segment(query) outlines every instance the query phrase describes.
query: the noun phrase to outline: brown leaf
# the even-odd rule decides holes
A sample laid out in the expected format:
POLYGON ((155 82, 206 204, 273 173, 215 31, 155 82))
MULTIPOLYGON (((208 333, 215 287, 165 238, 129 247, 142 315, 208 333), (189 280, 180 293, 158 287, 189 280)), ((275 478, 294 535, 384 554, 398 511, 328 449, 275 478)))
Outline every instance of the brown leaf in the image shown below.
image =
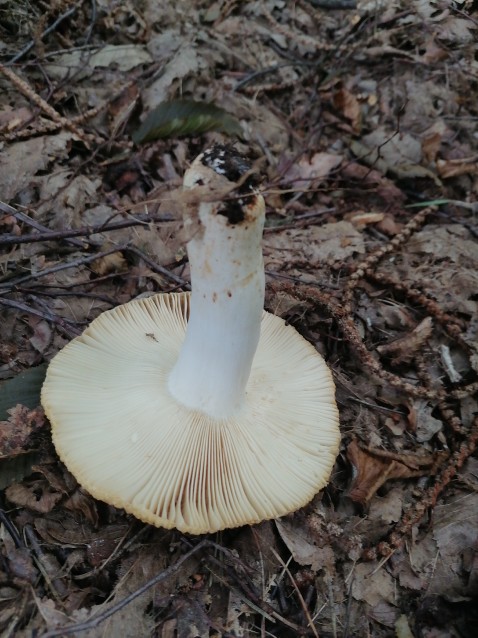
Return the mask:
POLYGON ((436 164, 439 175, 444 179, 467 174, 478 174, 478 157, 475 155, 471 157, 447 160, 439 159, 436 164))
POLYGON ((52 331, 48 322, 32 316, 29 320, 29 324, 33 329, 33 334, 29 340, 35 350, 42 354, 44 352, 50 344, 52 337, 52 331))
POLYGON ((417 442, 424 442, 428 441, 443 428, 442 421, 433 417, 432 414, 434 407, 429 404, 426 400, 416 399, 410 407, 408 416, 409 424, 409 431, 414 432, 417 442))
POLYGON ((432 333, 433 327, 432 317, 426 317, 415 327, 413 331, 406 335, 387 344, 377 346, 377 351, 382 355, 391 357, 393 364, 397 364, 411 361, 425 341, 429 339, 432 333))
POLYGON ((365 450, 360 448, 356 441, 352 441, 347 448, 347 458, 354 467, 355 473, 351 488, 348 495, 351 499, 364 505, 368 504, 378 490, 387 480, 396 479, 406 479, 426 475, 435 474, 437 465, 441 457, 432 454, 422 455, 416 455, 406 454, 400 455, 379 450, 365 450))
POLYGON ((17 578, 30 583, 34 583, 38 577, 38 573, 33 564, 31 555, 28 549, 24 547, 16 547, 14 542, 8 534, 2 535, 2 556, 7 558, 9 571, 17 578))
POLYGON ((376 186, 377 193, 380 197, 388 202, 394 202, 399 205, 405 201, 406 197, 402 191, 391 180, 386 177, 379 171, 375 169, 356 162, 349 162, 341 170, 342 176, 348 179, 361 182, 365 185, 372 186, 376 186))
POLYGON ((65 503, 64 506, 73 512, 79 512, 96 528, 98 524, 98 513, 96 503, 93 498, 83 491, 82 488, 77 488, 65 503))
POLYGON ((352 594, 353 598, 367 602, 370 606, 374 607, 384 601, 392 603, 396 601, 395 597, 396 595, 395 583, 393 578, 382 566, 382 568, 376 563, 362 563, 355 566, 354 573, 354 578, 352 588, 352 594))
POLYGON ((127 270, 127 264, 121 252, 116 252, 104 256, 92 262, 91 267, 94 272, 99 276, 103 276, 110 273, 125 271, 127 270))
POLYGON ((322 546, 318 546, 324 542, 317 534, 315 538, 310 530, 294 521, 286 518, 276 521, 276 526, 282 539, 290 551, 293 558, 299 565, 308 566, 315 572, 325 567, 329 573, 335 572, 335 559, 333 551, 330 545, 322 546))
POLYGON ((361 128, 361 112, 360 105, 355 95, 345 88, 341 88, 333 95, 333 103, 337 110, 341 112, 344 116, 344 117, 350 121, 355 132, 359 132, 361 128))
POLYGON ((319 152, 314 154, 311 158, 303 157, 299 161, 292 164, 287 172, 283 176, 282 182, 292 183, 297 187, 305 187, 309 186, 311 181, 316 180, 322 180, 326 178, 330 172, 339 166, 343 159, 343 156, 324 152, 319 152))
POLYGON ((8 500, 18 507, 25 507, 36 512, 44 514, 49 513, 62 497, 60 493, 50 491, 49 487, 45 485, 45 481, 40 481, 28 486, 21 484, 14 484, 7 488, 5 492, 8 500))
POLYGON ((434 132, 422 140, 422 150, 424 154, 425 159, 430 163, 434 162, 441 145, 442 136, 439 132, 434 132))
POLYGON ((40 429, 45 425, 45 421, 43 409, 39 407, 32 410, 18 403, 16 406, 7 411, 11 416, 5 421, 0 421, 0 458, 8 458, 27 453, 32 449, 29 440, 32 434, 40 429))

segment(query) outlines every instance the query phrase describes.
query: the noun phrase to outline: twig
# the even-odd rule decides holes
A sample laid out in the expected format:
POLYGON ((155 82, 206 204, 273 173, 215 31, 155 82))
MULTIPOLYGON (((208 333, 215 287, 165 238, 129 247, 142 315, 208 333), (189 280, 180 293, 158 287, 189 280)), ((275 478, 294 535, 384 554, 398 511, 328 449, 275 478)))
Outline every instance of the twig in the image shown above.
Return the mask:
POLYGON ((271 286, 279 291, 285 291, 293 297, 306 302, 313 300, 326 309, 337 322, 348 343, 371 372, 381 380, 402 391, 412 396, 435 400, 445 396, 444 391, 437 391, 421 386, 415 386, 405 381, 399 377, 383 369, 381 365, 366 348, 352 319, 346 312, 345 308, 338 306, 329 295, 309 285, 297 287, 284 282, 271 286))
MULTIPOLYGON (((36 221, 24 213, 3 202, 0 201, 0 211, 8 215, 15 217, 19 221, 23 222, 41 232, 51 232, 48 228, 36 221)), ((67 239, 68 243, 77 246, 81 248, 85 248, 84 243, 78 240, 74 239, 67 239)), ((2 236, 4 237, 0 237, 0 246, 1 244, 2 239, 4 239, 9 236, 7 235, 2 236)))
POLYGON ((403 282, 399 282, 389 276, 382 273, 378 273, 369 267, 365 273, 365 277, 381 285, 391 286, 397 292, 403 295, 414 303, 421 306, 427 313, 435 318, 443 327, 450 336, 457 341, 467 350, 469 347, 464 340, 462 333, 463 325, 459 319, 443 311, 435 300, 431 298, 419 290, 414 288, 403 282))
MULTIPOLYGON (((37 288, 33 289, 20 287, 15 286, 15 291, 21 293, 32 295, 33 291, 35 296, 43 296, 51 298, 64 297, 78 297, 87 298, 107 303, 113 307, 118 305, 118 301, 108 296, 100 294, 80 291, 76 292, 74 291, 56 290, 52 291, 40 290, 37 288)), ((120 274, 128 274, 126 273, 115 273, 116 276, 120 274)))
POLYGON ((46 584, 56 600, 60 602, 67 593, 67 587, 60 577, 60 566, 55 558, 46 554, 41 547, 35 535, 32 525, 28 524, 24 526, 24 534, 29 544, 28 548, 46 584))
MULTIPOLYGON (((234 580, 241 591, 241 599, 254 610, 262 616, 272 622, 277 621, 292 630, 296 636, 302 636, 309 632, 307 629, 288 620, 275 611, 273 607, 265 601, 262 600, 254 590, 253 586, 246 585, 239 577, 236 573, 230 573, 231 578, 234 580)), ((234 562, 243 567, 241 561, 230 552, 211 542, 211 546, 215 547, 224 553, 234 562)), ((229 587, 232 587, 227 581, 209 568, 216 578, 223 584, 229 587)), ((223 567, 222 563, 210 555, 207 560, 219 567, 223 567)))
POLYGON ((362 556, 365 560, 376 560, 378 556, 387 557, 402 546, 413 527, 417 525, 427 510, 434 507, 438 498, 466 461, 476 449, 478 444, 478 417, 474 417, 471 429, 467 434, 467 438, 450 458, 446 466, 441 472, 433 484, 413 507, 410 511, 406 512, 386 541, 381 542, 377 546, 365 549, 362 556))
MULTIPOLYGON (((161 223, 173 221, 173 217, 168 216, 152 217, 147 215, 143 217, 138 217, 119 222, 106 223, 74 229, 69 229, 58 231, 51 231, 44 227, 37 233, 27 234, 18 236, 12 235, 5 235, 0 238, 0 246, 6 246, 18 244, 32 243, 42 241, 49 241, 61 239, 69 240, 71 238, 83 236, 88 237, 95 234, 122 229, 139 225, 147 225, 150 223, 161 223)), ((85 248, 84 243, 79 242, 75 242, 75 245, 80 244, 81 248, 85 248)))
POLYGON ((296 582, 291 573, 288 567, 281 557, 276 552, 272 546, 271 551, 275 557, 280 563, 287 574, 299 600, 301 606, 304 614, 307 621, 307 625, 311 630, 316 638, 319 638, 319 635, 315 627, 308 608, 298 587, 296 582))
POLYGON ((316 7, 322 8, 330 10, 342 10, 355 9, 357 6, 357 0, 306 0, 311 4, 316 7))
POLYGON ((108 609, 87 621, 57 629, 50 630, 42 634, 42 638, 56 638, 65 635, 70 635, 75 633, 94 629, 104 621, 128 605, 140 596, 159 583, 167 579, 177 572, 182 565, 201 550, 211 546, 211 542, 205 539, 201 541, 194 547, 180 558, 172 565, 154 577, 134 592, 127 596, 119 602, 108 609))
POLYGON ((191 288, 190 287, 189 283, 184 279, 172 273, 165 268, 159 265, 151 259, 139 249, 133 246, 127 246, 125 250, 139 257, 143 261, 155 272, 163 276, 181 286, 187 289, 191 288))
MULTIPOLYGON (((71 7, 57 18, 51 25, 40 34, 39 39, 41 40, 52 32, 66 19, 75 13, 82 3, 82 0, 81 0, 71 7)), ((12 58, 10 59, 9 64, 13 64, 17 62, 32 49, 37 41, 36 39, 33 39, 19 52, 12 58)))
POLYGON ((352 306, 353 292, 357 284, 365 275, 367 271, 372 272, 377 263, 386 255, 396 250, 402 245, 422 226, 426 219, 427 215, 436 210, 436 207, 430 206, 417 213, 393 239, 370 254, 361 262, 355 266, 354 271, 349 277, 346 283, 343 301, 344 310, 348 315, 352 316, 352 306))
POLYGON ((85 44, 87 44, 90 38, 97 19, 97 13, 96 0, 91 0, 91 16, 90 23, 86 32, 84 39, 85 44))
POLYGON ((111 249, 95 254, 96 255, 85 256, 70 262, 59 264, 55 266, 11 280, 7 282, 0 283, 0 289, 12 289, 17 285, 22 284, 28 281, 37 279, 63 270, 88 264, 101 258, 114 253, 123 251, 127 248, 127 244, 123 244, 111 249))
MULTIPOLYGON (((14 543, 17 548, 25 548, 25 544, 22 538, 19 534, 15 526, 10 519, 7 514, 3 507, 0 507, 0 521, 4 526, 6 530, 10 535, 14 543)), ((3 496, 2 499, 3 502, 3 496)))
POLYGON ((81 140, 89 148, 91 141, 97 141, 94 136, 88 135, 68 119, 62 116, 39 95, 23 80, 9 68, 0 63, 0 70, 24 96, 35 104, 61 126, 69 130, 81 140))
POLYGON ((41 318, 56 324, 63 333, 70 339, 79 335, 81 331, 77 330, 73 325, 69 326, 64 325, 67 323, 72 324, 78 324, 78 322, 59 317, 51 313, 45 313, 25 304, 12 300, 0 297, 0 305, 1 305, 13 308, 21 312, 41 317, 41 318))

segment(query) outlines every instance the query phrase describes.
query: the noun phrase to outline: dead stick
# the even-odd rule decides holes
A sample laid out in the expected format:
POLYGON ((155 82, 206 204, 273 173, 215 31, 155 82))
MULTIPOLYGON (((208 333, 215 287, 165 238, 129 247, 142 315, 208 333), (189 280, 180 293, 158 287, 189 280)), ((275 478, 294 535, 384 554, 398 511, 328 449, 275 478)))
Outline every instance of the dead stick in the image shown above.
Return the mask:
POLYGON ((31 280, 35 280, 41 277, 74 267, 85 265, 92 262, 114 253, 127 249, 127 244, 123 244, 109 250, 65 263, 42 270, 36 273, 32 273, 0 284, 0 289, 11 289, 18 285, 31 280))
POLYGON ((56 324, 61 332, 70 339, 79 335, 81 331, 77 329, 72 325, 65 325, 68 323, 73 324, 78 323, 68 319, 59 317, 51 313, 46 313, 25 304, 12 300, 0 297, 0 305, 1 305, 13 308, 18 311, 37 316, 45 320, 56 324))
MULTIPOLYGON (((148 223, 160 223, 172 221, 174 218, 167 216, 161 217, 148 217, 132 219, 108 224, 100 224, 92 226, 75 229, 69 229, 58 231, 50 231, 46 229, 37 233, 32 233, 18 236, 12 235, 6 235, 0 238, 0 246, 6 246, 18 244, 32 243, 42 241, 49 241, 61 239, 68 239, 81 236, 88 237, 93 234, 122 229, 139 225, 148 225, 148 223)), ((81 247, 85 248, 84 244, 80 243, 81 247)))
MULTIPOLYGON (((66 635, 70 635, 79 632, 94 629, 104 621, 125 607, 137 598, 159 583, 167 579, 177 572, 181 566, 194 555, 200 551, 212 545, 207 539, 201 541, 194 547, 180 558, 172 565, 154 577, 137 590, 110 608, 87 621, 73 625, 48 631, 42 635, 42 638, 55 638, 66 635)), ((226 551, 222 547, 221 551, 226 551)))
POLYGON ((8 78, 12 83, 24 96, 35 104, 61 126, 69 130, 81 140, 88 148, 90 141, 95 138, 88 135, 69 120, 61 115, 39 95, 23 80, 13 71, 9 68, 0 63, 0 72, 8 78))
MULTIPOLYGON (((75 13, 79 7, 82 3, 82 1, 76 3, 73 7, 71 7, 57 18, 48 28, 44 30, 40 36, 40 40, 41 40, 52 32, 66 19, 75 13)), ((9 64, 14 64, 30 51, 34 47, 36 40, 31 40, 27 45, 10 60, 9 64)))

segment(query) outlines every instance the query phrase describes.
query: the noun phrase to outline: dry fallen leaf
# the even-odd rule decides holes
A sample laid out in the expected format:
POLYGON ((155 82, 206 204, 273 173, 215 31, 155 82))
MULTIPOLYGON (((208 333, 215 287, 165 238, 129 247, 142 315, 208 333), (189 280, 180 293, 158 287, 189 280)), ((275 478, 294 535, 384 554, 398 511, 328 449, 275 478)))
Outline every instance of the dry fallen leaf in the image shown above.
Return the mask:
POLYGON ((62 494, 51 491, 50 486, 46 484, 46 481, 36 481, 29 485, 21 484, 14 484, 6 488, 5 492, 7 497, 10 502, 19 507, 23 507, 44 514, 49 513, 53 508, 62 498, 62 494))
POLYGON ((25 454, 31 450, 30 441, 31 435, 41 429, 45 424, 45 419, 43 409, 39 407, 31 409, 19 404, 7 411, 10 415, 7 421, 0 421, 0 458, 4 459, 13 457, 20 454, 25 454))
POLYGON ((285 518, 276 521, 276 526, 282 539, 288 548, 294 560, 301 566, 310 566, 314 572, 326 568, 329 573, 335 572, 335 560, 334 553, 330 545, 323 546, 323 539, 318 536, 314 537, 312 533, 308 530, 294 522, 285 518))
POLYGON ((442 421, 432 416, 434 406, 429 404, 426 400, 416 398, 410 407, 408 418, 410 431, 415 433, 416 439, 420 443, 428 441, 439 432, 443 429, 443 425, 442 421))
POLYGON ((448 179, 450 178, 468 174, 478 174, 478 158, 475 154, 475 156, 465 158, 445 160, 443 159, 438 159, 436 163, 439 175, 444 179, 448 179))
POLYGON ((17 142, 9 147, 8 153, 0 152, 0 191, 2 200, 7 201, 12 200, 20 191, 28 186, 37 172, 45 170, 53 158, 57 160, 66 155, 69 142, 72 138, 72 133, 63 132, 52 136, 37 137, 24 141, 17 142))
POLYGON ((327 177, 331 171, 338 167, 341 163, 343 159, 342 155, 333 154, 324 152, 320 152, 314 154, 310 159, 305 157, 296 162, 292 163, 288 171, 282 176, 282 183, 289 183, 298 188, 307 188, 313 180, 321 180, 327 177))
MULTIPOLYGON (((127 263, 121 252, 115 252, 104 256, 92 262, 91 269, 99 276, 103 276, 110 273, 121 272, 125 272, 129 269, 127 263)), ((106 245, 103 250, 109 250, 106 245)))
POLYGON ((436 473, 437 464, 441 457, 436 454, 407 454, 399 455, 380 450, 361 449, 356 441, 352 441, 347 448, 347 457, 354 469, 354 478, 348 495, 351 499, 364 505, 368 504, 378 490, 386 481, 394 479, 406 479, 425 475, 429 476, 436 473))
POLYGON ((297 261, 305 261, 311 264, 320 264, 326 262, 334 263, 352 256, 357 253, 361 254, 365 252, 364 240, 363 236, 350 222, 342 221, 308 228, 289 229, 281 232, 267 233, 264 239, 264 246, 267 251, 267 257, 272 260, 276 259, 280 263, 297 261))
POLYGON ((361 111, 359 102, 354 94, 344 87, 342 87, 335 92, 333 96, 333 105, 343 114, 345 118, 349 120, 355 132, 359 133, 361 126, 361 111))
POLYGON ((383 356, 390 357, 393 364, 406 363, 410 362, 417 354, 422 345, 430 338, 433 328, 432 317, 426 317, 414 328, 412 332, 387 344, 377 346, 377 351, 383 356))
POLYGON ((388 573, 384 567, 379 568, 378 563, 373 562, 371 563, 362 563, 355 566, 354 573, 354 578, 352 588, 352 594, 355 599, 365 601, 372 607, 385 600, 386 601, 392 603, 396 602, 396 596, 395 583, 393 577, 388 573))

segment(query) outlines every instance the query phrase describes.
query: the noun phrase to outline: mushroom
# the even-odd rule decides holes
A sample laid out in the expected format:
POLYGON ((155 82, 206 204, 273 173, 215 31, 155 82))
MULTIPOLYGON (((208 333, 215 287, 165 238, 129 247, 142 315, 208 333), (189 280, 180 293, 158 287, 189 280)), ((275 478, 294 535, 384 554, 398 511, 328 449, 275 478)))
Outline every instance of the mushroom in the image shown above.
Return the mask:
POLYGON ((340 440, 332 375, 317 350, 282 319, 264 311, 264 272, 261 243, 265 212, 263 197, 255 191, 249 164, 231 147, 215 146, 197 157, 184 176, 185 195, 190 201, 188 256, 191 270, 192 292, 164 293, 132 301, 103 313, 51 360, 42 390, 42 403, 52 426, 53 441, 59 456, 84 488, 97 498, 120 508, 153 525, 200 535, 282 516, 304 506, 328 481, 337 454, 340 440))

